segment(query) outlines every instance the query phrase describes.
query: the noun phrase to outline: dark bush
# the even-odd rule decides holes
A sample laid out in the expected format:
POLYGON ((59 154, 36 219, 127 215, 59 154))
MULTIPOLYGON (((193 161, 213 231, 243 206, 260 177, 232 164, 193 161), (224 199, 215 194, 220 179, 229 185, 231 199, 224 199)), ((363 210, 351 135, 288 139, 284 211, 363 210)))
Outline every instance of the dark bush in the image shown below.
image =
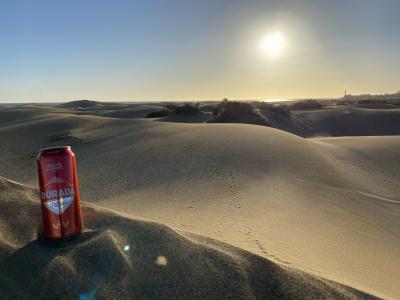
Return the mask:
POLYGON ((223 123, 242 123, 262 125, 269 125, 269 123, 264 116, 260 115, 249 103, 232 101, 228 101, 227 99, 223 99, 215 108, 213 112, 214 117, 208 122, 223 123))
POLYGON ((200 107, 201 111, 206 112, 213 112, 217 104, 206 104, 204 105, 203 105, 200 107))
POLYGON ((171 112, 176 110, 178 107, 178 105, 172 104, 168 104, 170 105, 166 105, 165 108, 171 112))
POLYGON ((149 113, 146 117, 149 118, 155 118, 164 117, 169 115, 169 111, 165 109, 163 110, 149 113))
POLYGON ((227 104, 228 103, 228 99, 226 98, 224 98, 220 103, 215 106, 212 112, 213 112, 214 117, 218 116, 219 114, 227 104))
POLYGON ((197 103, 193 105, 191 104, 185 104, 182 106, 178 106, 173 109, 173 113, 174 113, 177 115, 197 115, 201 113, 201 111, 199 107, 199 103, 197 103))
POLYGON ((147 118, 155 118, 164 117, 170 115, 197 115, 201 113, 202 112, 199 107, 199 103, 195 103, 197 104, 185 104, 181 106, 175 105, 174 104, 168 105, 163 110, 155 112, 152 112, 147 115, 147 118))
POLYGON ((321 103, 315 100, 301 100, 290 105, 290 110, 317 110, 322 108, 323 106, 321 103))

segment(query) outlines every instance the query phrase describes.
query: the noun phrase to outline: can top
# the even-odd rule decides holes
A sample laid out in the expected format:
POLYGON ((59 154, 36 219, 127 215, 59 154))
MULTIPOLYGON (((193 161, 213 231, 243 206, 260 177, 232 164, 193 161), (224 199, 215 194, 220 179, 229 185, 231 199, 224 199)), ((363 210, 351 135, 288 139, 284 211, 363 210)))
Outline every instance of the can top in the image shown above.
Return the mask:
POLYGON ((58 146, 54 147, 49 147, 40 149, 39 151, 55 150, 59 150, 66 149, 70 150, 71 148, 71 146, 58 146))

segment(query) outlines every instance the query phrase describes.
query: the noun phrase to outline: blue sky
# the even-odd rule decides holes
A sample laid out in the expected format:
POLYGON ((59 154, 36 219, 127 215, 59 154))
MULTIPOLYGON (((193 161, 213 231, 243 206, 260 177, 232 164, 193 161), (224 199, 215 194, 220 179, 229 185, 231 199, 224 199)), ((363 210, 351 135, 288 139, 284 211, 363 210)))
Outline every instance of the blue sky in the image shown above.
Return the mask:
POLYGON ((0 0, 0 101, 62 101, 74 99, 120 100, 158 100, 219 99, 224 97, 240 99, 261 99, 341 96, 346 88, 351 93, 378 93, 393 92, 400 89, 400 17, 400 1, 381 0, 295 1, 96 1, 89 0, 70 1, 6 1, 0 0), (281 53, 272 57, 259 48, 262 38, 277 31, 284 35, 285 43, 281 53))

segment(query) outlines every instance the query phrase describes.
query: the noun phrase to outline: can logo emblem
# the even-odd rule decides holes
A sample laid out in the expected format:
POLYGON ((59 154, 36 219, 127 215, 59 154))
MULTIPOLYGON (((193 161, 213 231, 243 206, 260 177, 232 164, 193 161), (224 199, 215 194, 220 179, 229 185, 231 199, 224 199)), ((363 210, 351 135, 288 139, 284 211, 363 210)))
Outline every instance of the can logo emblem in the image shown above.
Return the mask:
POLYGON ((55 214, 59 215, 61 214, 72 204, 73 200, 73 196, 69 196, 71 197, 67 197, 54 200, 51 200, 44 203, 47 208, 52 212, 55 214))
POLYGON ((46 208, 47 208, 53 213, 59 215, 63 213, 74 201, 75 192, 74 185, 62 178, 57 176, 53 176, 49 180, 45 186, 47 191, 41 191, 41 197, 46 208))

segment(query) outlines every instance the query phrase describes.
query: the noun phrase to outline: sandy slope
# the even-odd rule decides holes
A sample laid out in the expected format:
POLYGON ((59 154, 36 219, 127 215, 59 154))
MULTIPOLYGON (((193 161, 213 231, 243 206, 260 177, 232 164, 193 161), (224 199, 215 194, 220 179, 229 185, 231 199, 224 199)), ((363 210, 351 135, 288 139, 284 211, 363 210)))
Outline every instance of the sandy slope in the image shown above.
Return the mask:
POLYGON ((76 239, 67 243, 55 245, 47 244, 41 239, 37 240, 36 224, 40 221, 40 207, 34 190, 12 182, 0 177, 0 206, 1 216, 0 263, 0 293, 2 299, 75 299, 79 298, 136 299, 271 299, 275 298, 318 299, 330 299, 373 298, 362 292, 291 269, 284 267, 255 255, 222 243, 190 234, 182 235, 163 225, 131 219, 100 208, 86 205, 84 209, 86 231, 76 239))
POLYGON ((310 111, 300 111, 292 113, 295 130, 295 132, 305 137, 324 136, 361 136, 384 135, 400 135, 400 108, 390 109, 374 108, 371 105, 367 108, 355 107, 343 107, 310 111))
POLYGON ((73 139, 57 142, 72 145, 77 157, 83 199, 140 218, 155 220, 178 229, 216 238, 265 257, 357 288, 379 296, 400 298, 398 271, 400 267, 400 210, 399 197, 400 163, 398 151, 400 143, 399 136, 305 139, 279 130, 258 126, 231 124, 182 124, 141 119, 122 119, 79 114, 74 109, 56 108, 51 111, 31 107, 22 112, 9 110, 7 123, 0 128, 0 140, 4 141, 0 148, 1 175, 33 186, 37 186, 35 157, 39 148, 57 143, 51 143, 49 137, 68 131, 72 133, 73 139))

